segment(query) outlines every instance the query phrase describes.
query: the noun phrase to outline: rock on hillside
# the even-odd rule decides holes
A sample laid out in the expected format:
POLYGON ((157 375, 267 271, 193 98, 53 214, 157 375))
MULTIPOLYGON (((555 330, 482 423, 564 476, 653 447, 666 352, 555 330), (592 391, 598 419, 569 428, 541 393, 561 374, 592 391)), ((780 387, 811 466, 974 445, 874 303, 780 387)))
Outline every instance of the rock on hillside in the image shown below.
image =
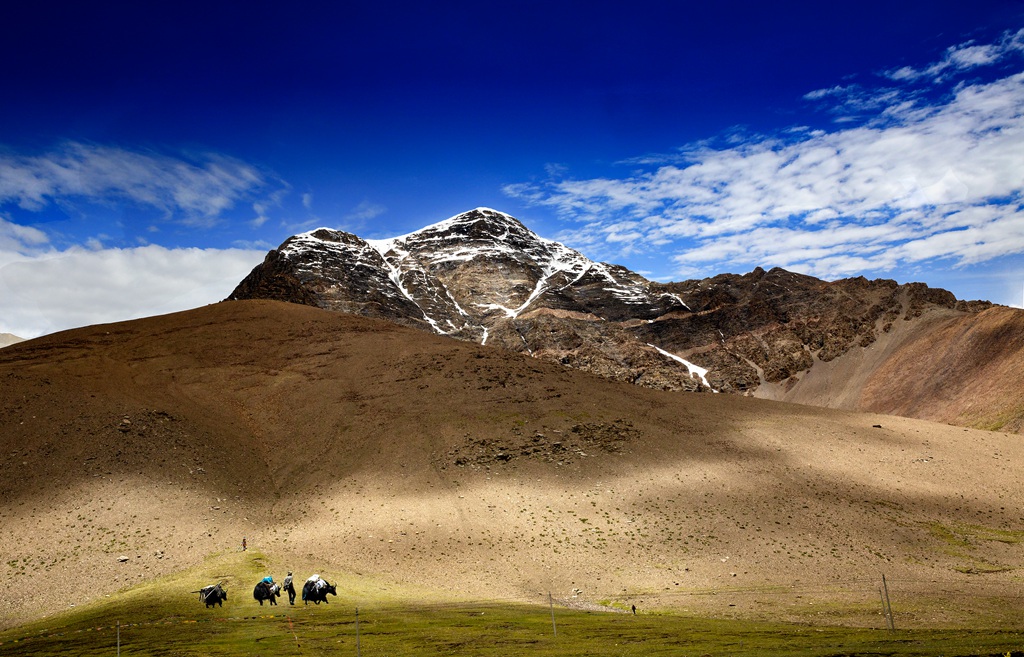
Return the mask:
MULTIPOLYGON (((919 417, 941 419, 918 410, 929 389, 917 391, 912 402, 879 404, 889 393, 861 394, 870 379, 874 391, 888 389, 875 378, 875 371, 906 342, 934 328, 936 319, 969 322, 993 306, 987 302, 959 302, 951 293, 922 284, 857 278, 828 282, 776 268, 666 284, 652 282, 622 267, 594 261, 562 244, 539 237, 513 217, 494 210, 479 208, 400 237, 367 241, 349 233, 323 228, 289 238, 239 284, 228 299, 276 299, 385 319, 460 339, 497 346, 618 380, 657 389, 735 393, 844 408, 879 410, 892 407, 919 417)), ((1012 418, 1024 415, 1002 405, 986 415, 1012 415, 999 426, 1019 426, 1012 418)), ((975 354, 979 360, 993 357, 996 351, 975 354)), ((910 377, 918 370, 906 367, 901 372, 910 377)), ((1012 321, 1012 313, 997 315, 1004 321, 1012 321)))

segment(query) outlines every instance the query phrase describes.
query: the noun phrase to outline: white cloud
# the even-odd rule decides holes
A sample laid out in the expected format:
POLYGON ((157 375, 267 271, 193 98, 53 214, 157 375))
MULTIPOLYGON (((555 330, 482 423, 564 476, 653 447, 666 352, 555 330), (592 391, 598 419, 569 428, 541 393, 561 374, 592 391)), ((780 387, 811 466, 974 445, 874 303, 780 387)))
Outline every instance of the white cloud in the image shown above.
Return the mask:
POLYGON ((207 225, 215 221, 220 214, 270 184, 262 171, 241 161, 221 155, 207 154, 188 159, 151 152, 134 151, 116 147, 70 142, 52 152, 31 156, 0 153, 0 205, 15 204, 23 210, 37 211, 58 200, 79 199, 101 203, 127 201, 152 207, 187 224, 207 225))
MULTIPOLYGON (((157 245, 126 249, 89 250, 77 248, 66 251, 23 255, 0 249, 0 331, 28 338, 74 327, 132 319, 193 308, 223 300, 266 254, 264 250, 216 249, 168 249, 157 245)), ((0 236, 4 226, 0 222, 0 236)))
POLYGON ((278 181, 281 186, 272 192, 267 196, 258 200, 252 204, 252 208, 256 216, 247 223, 253 230, 262 227, 269 219, 269 215, 273 209, 280 208, 283 200, 290 191, 290 185, 282 181, 278 181))
POLYGON ((259 251, 264 253, 272 249, 276 248, 277 245, 271 243, 264 240, 258 239, 256 240, 234 240, 232 243, 232 247, 238 249, 250 251, 259 251))
MULTIPOLYGON (((579 225, 561 236, 574 244, 596 246, 597 257, 611 257, 641 248, 662 250, 667 243, 680 273, 735 271, 739 265, 783 266, 826 278, 884 269, 940 258, 961 267, 1024 251, 1024 72, 952 89, 943 101, 931 102, 891 87, 872 92, 851 86, 826 88, 806 95, 813 100, 831 99, 840 106, 879 107, 857 125, 831 131, 790 130, 774 138, 749 138, 720 149, 702 145, 685 149, 685 162, 667 164, 625 177, 578 180, 562 178, 545 183, 508 185, 504 192, 529 203, 550 206, 579 225)), ((946 51, 945 67, 981 66, 1018 48, 1024 30, 988 47, 969 43, 946 51)))
POLYGON ((836 123, 847 123, 859 121, 859 117, 869 116, 885 111, 891 111, 895 107, 911 107, 919 94, 909 90, 890 87, 874 88, 869 89, 856 84, 851 84, 812 91, 804 95, 805 100, 813 101, 834 115, 836 123))
POLYGON ((42 247, 49 244, 49 238, 44 232, 38 229, 13 223, 0 216, 0 254, 7 252, 15 254, 24 254, 38 251, 42 247))
POLYGON ((845 96, 851 88, 837 85, 829 88, 820 89, 809 92, 803 96, 804 98, 810 100, 819 100, 825 98, 837 96, 845 96))
POLYGON ((997 43, 976 45, 973 41, 949 47, 941 60, 921 69, 906 66, 883 73, 886 77, 899 82, 927 79, 937 82, 943 82, 948 75, 973 69, 977 67, 991 65, 1008 56, 1024 51, 1024 28, 1014 33, 1006 33, 997 43))
POLYGON ((963 45, 950 49, 947 53, 948 60, 953 67, 960 69, 966 69, 984 65, 988 65, 993 63, 1001 57, 1003 53, 1000 49, 993 45, 963 45))

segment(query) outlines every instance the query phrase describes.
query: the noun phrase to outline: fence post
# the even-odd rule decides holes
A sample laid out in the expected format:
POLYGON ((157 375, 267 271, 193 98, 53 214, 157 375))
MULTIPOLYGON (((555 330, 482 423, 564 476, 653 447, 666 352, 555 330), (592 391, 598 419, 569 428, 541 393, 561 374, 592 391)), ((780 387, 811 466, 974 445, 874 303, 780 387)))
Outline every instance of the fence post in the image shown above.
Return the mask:
POLYGON ((557 628, 555 620, 555 617, 553 609, 553 601, 550 591, 549 593, 549 604, 550 608, 553 631, 554 636, 557 636, 557 628))
POLYGON ((883 587, 885 595, 885 604, 888 614, 888 618, 890 631, 895 631, 895 628, 893 616, 886 579, 884 574, 882 575, 883 583, 883 587))

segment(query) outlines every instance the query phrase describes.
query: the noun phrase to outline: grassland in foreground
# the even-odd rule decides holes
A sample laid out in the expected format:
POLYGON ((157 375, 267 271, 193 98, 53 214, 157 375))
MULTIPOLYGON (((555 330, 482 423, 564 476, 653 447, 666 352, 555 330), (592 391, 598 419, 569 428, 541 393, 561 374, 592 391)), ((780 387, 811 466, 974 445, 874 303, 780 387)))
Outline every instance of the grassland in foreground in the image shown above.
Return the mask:
POLYGON ((87 613, 79 612, 49 623, 0 633, 0 655, 115 655, 119 628, 121 655, 411 655, 562 655, 751 655, 1023 655, 1024 635, 1014 632, 935 630, 885 632, 878 630, 809 627, 701 619, 659 614, 630 615, 555 609, 555 627, 547 608, 488 604, 417 607, 366 606, 358 610, 344 603, 310 608, 246 609, 244 616, 220 612, 179 614, 170 608, 165 615, 158 603, 141 610, 122 609, 117 604, 87 613))
POLYGON ((201 568, 144 584, 70 611, 0 633, 0 655, 102 655, 125 655, 316 655, 399 656, 464 655, 488 657, 515 655, 560 656, 693 655, 765 656, 810 655, 962 656, 981 655, 1024 657, 1024 632, 1017 630, 887 630, 708 619, 669 613, 631 613, 574 610, 556 606, 441 600, 429 600, 402 592, 375 593, 357 580, 338 582, 338 596, 325 605, 298 605, 259 606, 251 597, 252 586, 268 567, 262 556, 249 554, 246 559, 213 559, 201 568), (230 597, 223 607, 205 608, 191 591, 218 579, 225 582, 230 597))

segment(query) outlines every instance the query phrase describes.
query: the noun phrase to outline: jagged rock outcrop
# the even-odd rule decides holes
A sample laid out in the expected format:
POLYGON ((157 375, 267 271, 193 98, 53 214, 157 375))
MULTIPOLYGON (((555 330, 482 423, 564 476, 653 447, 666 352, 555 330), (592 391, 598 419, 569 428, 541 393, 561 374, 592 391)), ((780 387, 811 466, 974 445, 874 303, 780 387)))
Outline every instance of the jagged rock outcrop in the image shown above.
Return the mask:
MULTIPOLYGON (((896 351, 945 322, 969 321, 993 306, 987 302, 959 302, 951 293, 922 284, 857 278, 828 282, 776 268, 673 283, 655 283, 622 267, 594 261, 559 243, 541 238, 508 214, 482 207, 400 237, 369 241, 345 232, 323 228, 289 238, 239 284, 229 299, 270 298, 380 318, 463 339, 517 351, 617 380, 660 389, 736 393, 868 411, 879 405, 904 410, 918 402, 894 403, 872 377, 896 351)), ((913 368, 903 367, 906 376, 915 376, 913 368)))
POLYGON ((323 228, 289 238, 278 249, 270 251, 262 264, 257 266, 236 288, 228 299, 274 299, 367 316, 378 317, 425 328, 423 313, 415 302, 402 292, 396 281, 391 278, 392 271, 379 253, 361 238, 345 232, 323 228))

